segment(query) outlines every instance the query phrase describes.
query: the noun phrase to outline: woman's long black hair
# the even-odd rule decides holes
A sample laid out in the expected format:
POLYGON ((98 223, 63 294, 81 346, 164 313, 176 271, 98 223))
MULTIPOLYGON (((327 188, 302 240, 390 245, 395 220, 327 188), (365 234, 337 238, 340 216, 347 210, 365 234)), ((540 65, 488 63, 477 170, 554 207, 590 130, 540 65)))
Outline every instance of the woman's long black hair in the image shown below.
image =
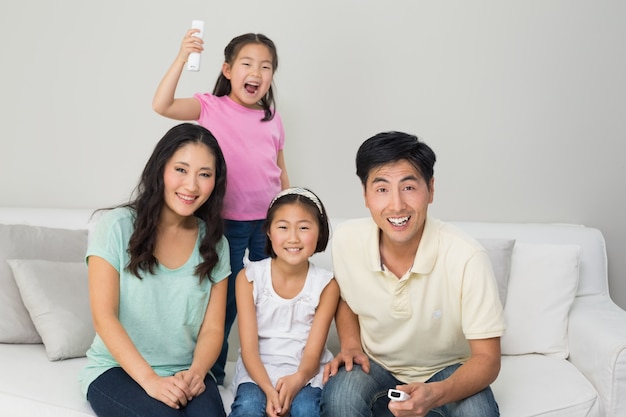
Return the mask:
POLYGON ((226 185, 226 164, 221 150, 213 134, 204 127, 190 123, 183 123, 170 129, 157 144, 143 171, 140 181, 135 190, 135 199, 124 205, 135 211, 134 230, 131 236, 128 247, 130 259, 126 269, 141 279, 140 271, 153 273, 158 261, 154 255, 160 217, 164 202, 164 167, 176 151, 185 145, 191 143, 204 144, 215 157, 215 186, 209 198, 194 214, 206 223, 206 233, 200 244, 200 254, 205 261, 196 266, 196 272, 201 281, 206 277, 212 281, 211 272, 218 262, 217 244, 223 236, 224 228, 222 209, 226 185))

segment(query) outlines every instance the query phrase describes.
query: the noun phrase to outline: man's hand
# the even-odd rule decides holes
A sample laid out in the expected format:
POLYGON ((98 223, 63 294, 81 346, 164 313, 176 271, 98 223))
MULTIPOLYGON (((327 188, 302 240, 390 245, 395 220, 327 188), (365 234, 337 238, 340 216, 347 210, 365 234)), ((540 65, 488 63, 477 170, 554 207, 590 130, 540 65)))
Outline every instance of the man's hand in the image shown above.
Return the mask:
POLYGON ((345 367, 346 371, 352 371, 354 363, 361 366, 364 372, 369 373, 369 358, 364 354, 362 350, 355 349, 349 350, 342 351, 334 357, 336 358, 324 366, 323 381, 325 384, 332 376, 337 374, 338 370, 341 366, 345 367))
POLYGON ((426 416, 433 406, 434 400, 434 394, 432 388, 432 384, 436 384, 436 382, 431 383, 413 383, 406 385, 397 385, 395 389, 405 392, 410 395, 410 399, 403 401, 390 401, 388 407, 392 414, 397 417, 421 417, 426 416))

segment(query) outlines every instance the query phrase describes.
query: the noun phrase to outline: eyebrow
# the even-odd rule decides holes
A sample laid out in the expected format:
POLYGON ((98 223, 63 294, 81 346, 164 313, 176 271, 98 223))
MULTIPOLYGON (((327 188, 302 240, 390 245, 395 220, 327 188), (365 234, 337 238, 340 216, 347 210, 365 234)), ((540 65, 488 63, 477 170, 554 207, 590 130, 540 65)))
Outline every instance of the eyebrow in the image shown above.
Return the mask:
MULTIPOLYGON (((403 177, 400 181, 400 182, 413 181, 419 181, 420 178, 414 175, 410 175, 403 177)), ((372 184, 381 183, 389 183, 389 182, 386 178, 380 177, 376 177, 372 179, 372 184)))
MULTIPOLYGON (((174 163, 177 164, 183 165, 187 167, 190 167, 190 164, 186 162, 182 161, 178 161, 174 163)), ((204 170, 213 171, 213 168, 211 167, 201 167, 200 170, 204 170)))
MULTIPOLYGON (((256 60, 252 57, 246 56, 242 56, 237 58, 239 59, 237 60, 246 60, 244 59, 252 60, 256 60)), ((266 63, 271 65, 273 64, 272 60, 263 60, 259 61, 262 63, 266 63)))

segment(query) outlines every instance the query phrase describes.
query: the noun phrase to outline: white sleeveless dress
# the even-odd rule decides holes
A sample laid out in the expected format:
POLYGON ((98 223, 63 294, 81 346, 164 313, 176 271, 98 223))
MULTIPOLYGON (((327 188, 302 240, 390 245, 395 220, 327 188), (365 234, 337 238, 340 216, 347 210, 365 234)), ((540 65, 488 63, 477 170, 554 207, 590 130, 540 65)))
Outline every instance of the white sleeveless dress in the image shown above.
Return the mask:
MULTIPOLYGON (((309 268, 305 283, 300 293, 291 299, 282 298, 273 289, 271 277, 271 257, 263 260, 249 263, 246 267, 246 275, 249 282, 253 282, 253 298, 256 307, 260 357, 274 386, 281 376, 292 374, 296 372, 301 361, 303 353, 322 291, 333 277, 333 273, 309 263, 309 268)), ((246 382, 254 382, 248 374, 241 357, 240 350, 232 386, 234 394, 240 384, 246 382)), ((318 374, 308 382, 311 386, 321 388, 324 365, 333 359, 333 354, 326 348, 322 355, 318 374)))

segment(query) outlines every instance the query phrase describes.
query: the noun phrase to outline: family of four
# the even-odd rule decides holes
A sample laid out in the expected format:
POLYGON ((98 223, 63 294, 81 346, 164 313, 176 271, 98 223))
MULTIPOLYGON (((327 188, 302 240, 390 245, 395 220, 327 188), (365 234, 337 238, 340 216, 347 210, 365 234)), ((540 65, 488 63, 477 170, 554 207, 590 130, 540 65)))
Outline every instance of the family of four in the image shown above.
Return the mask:
POLYGON ((224 63, 212 94, 206 93, 187 98, 174 98, 176 87, 189 53, 202 51, 202 42, 191 29, 185 36, 179 53, 157 89, 152 107, 160 114, 174 119, 198 121, 174 126, 157 143, 130 201, 102 214, 91 236, 87 254, 91 306, 96 335, 80 378, 82 390, 98 417, 226 416, 219 389, 224 381, 228 334, 237 316, 241 346, 233 380, 234 401, 229 416, 348 416, 499 416, 498 406, 489 387, 500 370, 500 337, 504 332, 504 320, 493 272, 486 252, 478 243, 451 226, 428 216, 428 207, 433 200, 435 152, 413 134, 386 131, 363 141, 356 154, 356 170, 371 217, 346 221, 332 232, 333 272, 325 270, 308 261, 312 254, 326 250, 330 235, 329 219, 322 201, 308 188, 290 187, 283 154, 284 136, 282 123, 273 103, 272 78, 278 64, 274 43, 262 34, 247 34, 234 38, 224 50, 224 63), (334 358, 325 344, 334 318, 341 350, 334 358), (408 394, 405 401, 389 401, 389 388, 408 394))

